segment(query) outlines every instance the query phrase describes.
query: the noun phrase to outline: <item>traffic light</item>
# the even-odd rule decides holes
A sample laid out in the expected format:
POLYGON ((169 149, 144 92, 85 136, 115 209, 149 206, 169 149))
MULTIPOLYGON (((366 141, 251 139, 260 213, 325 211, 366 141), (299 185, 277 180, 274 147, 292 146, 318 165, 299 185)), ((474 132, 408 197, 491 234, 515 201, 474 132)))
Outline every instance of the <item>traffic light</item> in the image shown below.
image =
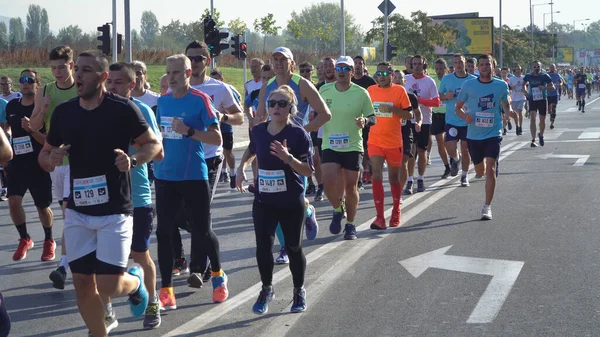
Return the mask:
POLYGON ((245 42, 241 42, 243 43, 240 43, 240 55, 239 59, 244 60, 247 58, 247 46, 245 42))
POLYGON ((230 53, 238 59, 240 59, 240 40, 241 36, 239 35, 237 35, 232 38, 232 42, 231 48, 234 50, 230 53))
POLYGON ((393 45, 388 41, 387 44, 387 56, 385 57, 385 61, 389 61, 389 60, 398 55, 393 51, 397 50, 397 47, 393 45))
POLYGON ((221 40, 229 37, 229 32, 220 32, 216 27, 215 21, 211 18, 205 18, 203 24, 204 22, 204 41, 208 46, 211 56, 214 57, 220 55, 222 49, 227 49, 230 45, 227 43, 221 44, 221 40))
POLYGON ((109 55, 110 53, 110 26, 109 24, 105 24, 105 25, 97 27, 97 30, 102 34, 96 38, 102 43, 97 47, 97 48, 102 51, 105 55, 109 55))
POLYGON ((121 54, 123 50, 123 38, 122 34, 117 34, 117 54, 121 54))

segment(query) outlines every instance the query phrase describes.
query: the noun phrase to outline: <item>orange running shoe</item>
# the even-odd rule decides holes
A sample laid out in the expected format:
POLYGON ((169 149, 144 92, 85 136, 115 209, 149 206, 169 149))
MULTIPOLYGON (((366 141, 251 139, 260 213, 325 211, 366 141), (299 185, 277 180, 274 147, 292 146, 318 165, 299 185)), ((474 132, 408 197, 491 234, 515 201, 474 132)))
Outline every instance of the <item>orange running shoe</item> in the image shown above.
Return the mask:
POLYGON ((377 216, 377 217, 370 227, 371 229, 380 230, 384 230, 387 228, 385 218, 383 217, 377 216))
POLYGON ((160 310, 173 310, 177 308, 176 304, 176 300, 173 287, 165 287, 160 289, 159 297, 160 303, 160 310))

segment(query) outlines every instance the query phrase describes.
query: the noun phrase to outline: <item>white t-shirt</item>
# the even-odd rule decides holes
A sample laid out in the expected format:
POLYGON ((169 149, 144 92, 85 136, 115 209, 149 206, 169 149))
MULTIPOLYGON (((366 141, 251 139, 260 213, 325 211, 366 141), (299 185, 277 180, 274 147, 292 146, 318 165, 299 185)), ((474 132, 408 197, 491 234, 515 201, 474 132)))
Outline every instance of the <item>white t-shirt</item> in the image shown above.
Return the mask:
POLYGON ((510 78, 509 79, 508 84, 511 89, 512 97, 512 101, 522 101, 526 100, 526 98, 523 92, 522 93, 523 87, 523 81, 524 77, 523 76, 517 77, 516 75, 510 78))
POLYGON ((263 84, 261 80, 256 81, 253 79, 248 81, 244 84, 245 94, 248 95, 254 91, 257 90, 261 89, 263 84))
MULTIPOLYGON (((405 87, 407 91, 412 93, 426 100, 433 99, 440 96, 435 82, 432 78, 426 75, 423 78, 415 79, 412 74, 407 76, 406 77, 406 83, 405 87)), ((420 109, 422 113, 422 124, 432 124, 432 108, 420 104, 420 109)), ((415 119, 412 120, 415 122, 415 119)))
POLYGON ((160 94, 153 92, 147 89, 143 95, 138 97, 133 97, 135 98, 147 105, 151 108, 157 105, 157 101, 160 96, 160 94))
POLYGON ((19 92, 12 92, 8 95, 0 94, 0 98, 1 98, 9 102, 14 99, 18 99, 22 97, 22 94, 19 92))
MULTIPOLYGON (((194 88, 202 91, 210 97, 217 111, 222 112, 227 108, 236 104, 232 91, 227 84, 209 77, 208 76, 202 84, 191 86, 194 88)), ((212 158, 221 155, 223 151, 222 146, 206 144, 204 146, 204 151, 205 159, 212 158)))

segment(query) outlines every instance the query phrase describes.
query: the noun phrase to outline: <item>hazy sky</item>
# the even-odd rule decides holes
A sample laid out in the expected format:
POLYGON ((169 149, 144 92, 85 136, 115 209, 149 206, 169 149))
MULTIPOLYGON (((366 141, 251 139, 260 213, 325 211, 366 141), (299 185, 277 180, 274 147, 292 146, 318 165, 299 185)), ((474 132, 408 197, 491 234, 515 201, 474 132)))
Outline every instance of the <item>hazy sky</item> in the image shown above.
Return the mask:
MULTIPOLYGON (((37 4, 47 9, 49 16, 51 30, 57 32, 60 27, 78 24, 85 32, 96 31, 96 27, 112 20, 112 0, 0 0, 0 15, 10 17, 20 16, 24 21, 29 4, 37 4)), ((285 28, 293 10, 299 12, 307 5, 322 1, 264 0, 257 1, 241 0, 214 0, 214 5, 221 13, 221 18, 226 24, 232 19, 240 17, 251 27, 254 20, 270 12, 274 14, 278 25, 285 28)), ((161 25, 167 24, 172 19, 188 22, 198 19, 204 10, 210 7, 210 0, 131 0, 132 19, 132 28, 139 29, 141 13, 148 9, 155 13, 161 25)), ((438 15, 468 12, 479 12, 481 16, 494 16, 497 27, 499 10, 497 1, 488 1, 456 0, 452 1, 430 0, 392 0, 396 7, 396 12, 408 17, 412 11, 421 10, 431 15, 438 15)), ((600 19, 600 0, 556 0, 553 11, 561 11, 553 16, 556 22, 573 24, 573 20, 591 18, 590 22, 600 19), (593 12, 595 16, 586 16, 593 12), (572 5, 577 1, 577 6, 572 5)), ((371 21, 382 13, 376 8, 382 0, 345 0, 345 8, 348 13, 352 14, 365 31, 372 27, 371 21)), ((503 0, 503 23, 512 27, 529 25, 529 8, 527 0, 503 0)), ((543 13, 550 13, 550 5, 534 6, 535 24, 542 26, 543 13)), ((119 32, 123 30, 123 0, 117 0, 119 18, 119 32)), ((533 0, 534 4, 547 2, 543 0, 533 0)), ((550 15, 546 15, 547 25, 550 20, 550 15)), ((582 28, 582 23, 577 23, 578 30, 582 28)), ((333 0, 322 0, 326 2, 338 2, 333 0)))

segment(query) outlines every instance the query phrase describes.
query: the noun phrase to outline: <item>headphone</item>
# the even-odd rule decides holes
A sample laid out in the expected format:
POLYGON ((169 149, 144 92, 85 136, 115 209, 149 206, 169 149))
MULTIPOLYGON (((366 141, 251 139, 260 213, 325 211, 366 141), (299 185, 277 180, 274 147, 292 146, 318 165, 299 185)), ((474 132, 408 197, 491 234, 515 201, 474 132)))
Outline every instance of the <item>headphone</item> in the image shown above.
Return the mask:
POLYGON ((298 111, 296 105, 292 104, 290 104, 290 114, 293 115, 297 114, 298 111))

